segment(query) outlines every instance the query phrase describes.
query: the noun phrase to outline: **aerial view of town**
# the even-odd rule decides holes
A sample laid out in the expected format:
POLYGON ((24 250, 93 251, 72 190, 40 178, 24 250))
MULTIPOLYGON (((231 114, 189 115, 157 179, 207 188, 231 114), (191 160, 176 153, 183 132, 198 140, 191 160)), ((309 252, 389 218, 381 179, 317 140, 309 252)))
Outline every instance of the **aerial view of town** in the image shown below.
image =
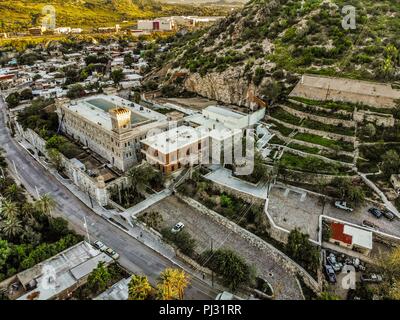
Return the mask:
MULTIPOLYGON (((0 300, 178 300, 182 303, 195 300, 230 303, 230 308, 212 312, 240 315, 240 304, 252 299, 258 304, 274 300, 400 300, 400 2, 391 0, 227 0, 215 1, 164 0, 0 1, 0 300)), ((167 304, 156 313, 191 316, 193 309, 169 309, 167 304)))

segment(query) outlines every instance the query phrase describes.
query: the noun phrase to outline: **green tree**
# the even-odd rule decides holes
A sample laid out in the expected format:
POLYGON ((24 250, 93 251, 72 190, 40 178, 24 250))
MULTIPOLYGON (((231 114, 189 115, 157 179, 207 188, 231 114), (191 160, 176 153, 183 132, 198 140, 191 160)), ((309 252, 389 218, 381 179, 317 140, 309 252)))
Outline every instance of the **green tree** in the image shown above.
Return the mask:
POLYGON ((11 253, 11 249, 7 241, 5 240, 1 240, 0 238, 0 270, 2 270, 7 260, 11 253))
POLYGON ((291 258, 292 258, 305 268, 309 270, 316 271, 319 265, 319 252, 318 248, 309 241, 309 235, 303 233, 298 229, 296 228, 290 232, 286 246, 286 251, 291 258))
POLYGON ((246 264, 245 260, 233 251, 228 249, 219 249, 213 252, 210 250, 203 252, 201 256, 201 260, 205 266, 213 270, 218 274, 222 276, 223 283, 228 286, 233 291, 239 288, 240 285, 247 285, 251 283, 254 279, 254 270, 252 270, 248 264, 246 264))
POLYGON ((88 277, 88 281, 87 282, 89 287, 92 291, 96 293, 98 292, 102 292, 107 288, 109 283, 112 278, 112 277, 107 267, 106 267, 104 262, 99 262, 97 267, 92 271, 88 277))
POLYGON ((37 203, 35 203, 38 210, 41 210, 41 212, 51 217, 52 216, 52 212, 56 206, 56 202, 55 201, 51 196, 50 194, 44 194, 35 202, 37 203))
POLYGON ((61 154, 58 150, 54 148, 50 148, 48 151, 48 155, 50 160, 55 166, 58 171, 61 171, 63 168, 62 162, 62 158, 61 154))
POLYGON ((141 100, 141 97, 139 92, 135 91, 133 97, 133 101, 138 104, 139 104, 141 100))
POLYGON ((3 200, 1 204, 0 210, 2 217, 6 219, 10 219, 17 218, 18 214, 18 209, 15 203, 8 200, 3 200))
POLYGON ((23 100, 32 100, 33 98, 32 90, 28 88, 21 91, 20 95, 20 99, 23 100))
POLYGON ((375 136, 376 132, 376 130, 375 126, 371 123, 367 124, 362 130, 362 134, 367 137, 371 137, 371 138, 375 136))
POLYGON ((262 86, 260 92, 262 96, 264 96, 265 99, 270 101, 271 103, 272 104, 276 102, 280 96, 282 92, 282 86, 279 82, 275 81, 272 81, 262 86))
POLYGON ((149 296, 152 290, 152 288, 146 276, 134 275, 133 275, 128 285, 128 290, 129 296, 128 300, 146 300, 149 296))
POLYGON ((382 160, 381 169, 386 176, 390 176, 391 174, 398 173, 400 168, 400 158, 398 154, 395 150, 389 150, 383 155, 382 160))
POLYGON ((85 95, 85 91, 83 86, 79 84, 75 84, 71 86, 67 93, 67 97, 71 99, 76 99, 85 95))
POLYGON ((323 291, 325 292, 323 292, 318 296, 317 300, 341 300, 339 296, 336 295, 329 292, 323 291))
POLYGON ((117 69, 113 71, 112 71, 111 75, 111 79, 113 80, 115 84, 119 84, 124 78, 123 70, 121 69, 117 69))
POLYGON ((12 218, 6 219, 5 221, 1 221, 1 230, 4 235, 8 238, 10 239, 14 238, 19 235, 23 232, 21 221, 17 219, 19 218, 14 217, 12 218))
POLYGON ((16 92, 7 96, 6 100, 5 100, 10 108, 14 108, 18 106, 20 102, 20 96, 18 92, 16 92))
POLYGON ((360 186, 353 185, 353 184, 350 179, 348 179, 340 177, 335 177, 337 178, 334 178, 331 184, 339 193, 339 197, 343 200, 354 206, 358 206, 364 203, 365 201, 365 193, 360 186))

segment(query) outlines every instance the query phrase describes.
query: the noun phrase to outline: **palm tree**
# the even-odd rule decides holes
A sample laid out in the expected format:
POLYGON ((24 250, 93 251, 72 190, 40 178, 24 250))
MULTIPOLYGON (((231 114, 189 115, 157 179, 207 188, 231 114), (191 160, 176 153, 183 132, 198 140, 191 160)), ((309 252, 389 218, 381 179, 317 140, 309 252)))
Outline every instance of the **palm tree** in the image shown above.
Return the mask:
POLYGON ((9 238, 13 238, 19 235, 23 230, 21 223, 22 222, 15 217, 14 217, 10 219, 7 219, 1 223, 1 229, 4 235, 9 238))
POLYGON ((37 204, 39 210, 40 210, 45 214, 50 216, 51 218, 52 214, 52 210, 56 207, 56 203, 54 199, 48 194, 43 194, 36 203, 36 206, 37 204))
POLYGON ((184 290, 189 283, 188 277, 184 271, 177 269, 167 268, 161 273, 160 277, 161 283, 158 284, 158 295, 159 299, 163 300, 167 300, 176 299, 182 300, 184 295, 184 290))
POLYGON ((146 276, 134 275, 133 275, 130 282, 128 286, 129 294, 129 300, 143 300, 147 299, 152 289, 152 288, 146 276))
POLYGON ((0 210, 0 211, 2 215, 5 219, 10 219, 17 218, 18 214, 18 209, 15 203, 12 202, 8 200, 4 200, 1 205, 0 210))
POLYGON ((14 201, 18 200, 18 196, 21 191, 21 189, 14 183, 13 183, 6 188, 5 193, 6 197, 7 197, 13 201, 14 201))

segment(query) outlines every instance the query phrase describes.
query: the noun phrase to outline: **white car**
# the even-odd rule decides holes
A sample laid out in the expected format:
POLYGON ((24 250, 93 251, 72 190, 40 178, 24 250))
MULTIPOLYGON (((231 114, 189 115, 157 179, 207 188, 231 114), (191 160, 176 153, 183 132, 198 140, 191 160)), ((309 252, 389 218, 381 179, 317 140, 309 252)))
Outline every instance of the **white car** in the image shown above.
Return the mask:
POLYGON ((336 207, 340 209, 352 212, 353 210, 353 208, 350 208, 345 201, 336 201, 335 204, 336 207))
POLYGON ((101 251, 106 251, 108 247, 103 243, 101 241, 97 241, 94 243, 94 247, 95 247, 101 251))
POLYGON ((177 233, 183 229, 184 228, 184 224, 182 222, 178 222, 171 230, 172 233, 177 233))

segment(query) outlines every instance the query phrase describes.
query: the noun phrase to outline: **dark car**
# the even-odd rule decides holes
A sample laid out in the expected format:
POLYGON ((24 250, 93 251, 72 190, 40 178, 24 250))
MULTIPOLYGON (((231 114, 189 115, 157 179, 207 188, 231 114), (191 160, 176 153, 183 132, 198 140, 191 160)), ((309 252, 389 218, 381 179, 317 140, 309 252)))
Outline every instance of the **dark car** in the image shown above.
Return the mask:
POLYGON ((377 226, 373 223, 367 220, 363 220, 362 224, 363 226, 371 229, 377 230, 380 228, 377 226))
POLYGON ((325 265, 325 272, 327 276, 329 282, 334 283, 336 283, 336 275, 334 270, 332 266, 330 265, 325 265))
POLYGON ((395 215, 390 211, 389 210, 385 210, 382 212, 384 217, 391 221, 395 219, 395 215))
POLYGON ((367 211, 369 212, 375 216, 377 218, 381 218, 383 214, 384 213, 380 210, 376 208, 371 208, 367 211))
POLYGON ((367 282, 378 283, 383 281, 383 279, 381 275, 375 274, 368 275, 362 274, 360 277, 361 282, 367 282))

